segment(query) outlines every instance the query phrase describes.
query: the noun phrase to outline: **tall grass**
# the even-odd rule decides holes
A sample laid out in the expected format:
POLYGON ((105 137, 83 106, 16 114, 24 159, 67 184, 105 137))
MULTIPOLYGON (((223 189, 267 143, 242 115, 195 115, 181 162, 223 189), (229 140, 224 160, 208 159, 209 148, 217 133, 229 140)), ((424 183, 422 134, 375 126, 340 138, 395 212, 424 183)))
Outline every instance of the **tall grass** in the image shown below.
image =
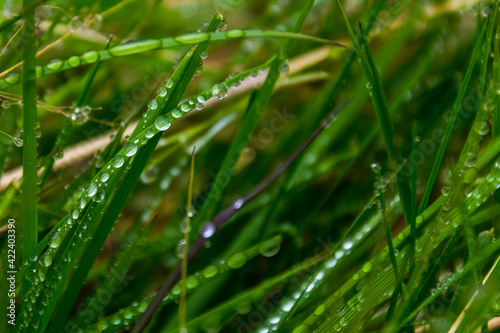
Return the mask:
POLYGON ((330 1, 292 0, 285 7, 282 1, 82 2, 14 0, 2 3, 0 68, 0 213, 1 307, 8 310, 0 319, 1 332, 335 332, 467 332, 499 330, 499 243, 495 240, 500 216, 499 21, 499 2, 330 1))

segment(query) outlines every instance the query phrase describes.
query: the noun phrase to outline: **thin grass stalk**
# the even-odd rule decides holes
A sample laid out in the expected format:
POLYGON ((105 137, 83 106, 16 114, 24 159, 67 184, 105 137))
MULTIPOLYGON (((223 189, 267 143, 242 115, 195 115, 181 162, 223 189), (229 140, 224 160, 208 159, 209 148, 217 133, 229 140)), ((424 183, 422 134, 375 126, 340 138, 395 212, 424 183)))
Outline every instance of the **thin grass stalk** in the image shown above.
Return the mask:
POLYGON ((190 172, 190 176, 188 188, 188 195, 185 212, 184 237, 183 251, 182 262, 182 270, 180 283, 181 285, 181 292, 179 308, 179 332, 183 333, 186 329, 186 298, 187 290, 186 283, 188 263, 189 236, 190 228, 190 220, 193 191, 194 168, 195 152, 196 147, 193 147, 191 159, 190 172))

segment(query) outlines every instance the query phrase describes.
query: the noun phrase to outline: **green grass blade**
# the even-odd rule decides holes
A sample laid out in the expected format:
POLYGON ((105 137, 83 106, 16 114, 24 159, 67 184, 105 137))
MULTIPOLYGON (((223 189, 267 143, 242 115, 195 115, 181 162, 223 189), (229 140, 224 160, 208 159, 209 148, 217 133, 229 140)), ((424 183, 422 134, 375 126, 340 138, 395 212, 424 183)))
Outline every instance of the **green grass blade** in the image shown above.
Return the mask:
MULTIPOLYGON (((196 290, 196 289, 228 272, 241 268, 252 259, 263 254, 265 249, 279 246, 282 240, 282 236, 276 236, 242 251, 235 253, 226 259, 221 261, 216 264, 210 265, 195 274, 189 275, 186 279, 187 292, 190 293, 196 290)), ((127 325, 137 320, 145 310, 155 295, 151 295, 101 320, 93 326, 84 331, 85 333, 97 330, 103 333, 115 332, 123 328, 127 325)), ((181 285, 179 282, 174 288, 163 300, 163 305, 169 304, 179 299, 181 292, 181 285)))
POLYGON ((486 33, 487 23, 484 22, 481 29, 481 32, 476 41, 476 44, 468 67, 458 95, 447 123, 446 129, 441 142, 430 174, 419 207, 419 213, 423 212, 426 207, 432 191, 436 177, 441 165, 442 160, 456 120, 458 113, 460 109, 471 79, 472 74, 484 37, 486 33))
MULTIPOLYGON (((380 77, 379 76, 367 41, 362 32, 361 39, 361 44, 356 37, 352 29, 342 6, 339 0, 336 1, 340 9, 349 33, 351 37, 364 75, 367 80, 367 87, 369 90, 381 129, 389 158, 391 168, 398 169, 398 163, 397 159, 399 155, 395 145, 395 130, 391 119, 387 102, 380 77), (361 46, 365 48, 367 58, 364 57, 361 50, 361 46)), ((409 183, 401 177, 397 177, 397 185, 400 195, 406 221, 410 221, 410 194, 409 183)))
MULTIPOLYGON (((34 249, 38 242, 38 220, 37 207, 38 193, 37 174, 36 123, 37 119, 36 100, 35 58, 35 14, 33 1, 25 0, 22 6, 26 8, 25 15, 25 25, 23 30, 25 43, 23 75, 23 102, 24 106, 23 119, 24 136, 23 143, 23 207, 22 236, 22 256, 23 261, 27 261, 30 257, 34 249)), ((29 284, 27 280, 23 278, 23 293, 29 289, 29 284)))
MULTIPOLYGON (((246 30, 234 29, 226 32, 192 33, 179 36, 161 39, 153 39, 118 45, 108 50, 94 51, 89 51, 80 56, 74 56, 66 60, 59 60, 48 65, 36 67, 36 78, 40 77, 85 65, 111 59, 117 57, 122 57, 152 50, 166 49, 212 41, 225 41, 246 38, 265 38, 270 37, 290 39, 299 39, 323 43, 331 44, 331 41, 294 32, 288 32, 269 30, 265 31, 257 30, 246 30)), ((7 77, 0 79, 0 89, 4 89, 19 82, 19 73, 10 73, 7 77)))

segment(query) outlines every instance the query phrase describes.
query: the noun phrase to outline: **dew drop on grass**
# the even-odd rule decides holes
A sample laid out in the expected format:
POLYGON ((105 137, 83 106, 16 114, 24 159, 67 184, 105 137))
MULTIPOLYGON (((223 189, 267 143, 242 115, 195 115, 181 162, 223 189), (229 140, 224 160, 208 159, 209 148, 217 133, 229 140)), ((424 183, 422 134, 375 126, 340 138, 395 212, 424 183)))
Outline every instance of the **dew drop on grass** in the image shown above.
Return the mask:
POLYGON ((111 161, 111 165, 116 168, 117 168, 121 167, 124 163, 124 158, 122 156, 116 155, 111 161))
POLYGON ((124 152, 126 156, 130 157, 135 155, 137 151, 137 147, 135 144, 131 143, 127 143, 123 148, 124 152))
POLYGON ((259 247, 259 253, 264 256, 267 257, 271 257, 275 255, 279 252, 281 244, 282 243, 278 240, 272 240, 274 241, 270 241, 263 244, 259 247))
POLYGON ((288 75, 290 71, 290 68, 287 60, 286 60, 282 62, 279 68, 279 72, 283 75, 288 75))
POLYGON ((200 103, 205 103, 206 101, 206 99, 204 95, 200 95, 197 97, 197 101, 200 103))
POLYGON ((180 109, 178 108, 174 108, 176 109, 172 110, 172 116, 175 118, 180 118, 182 115, 182 113, 180 109))
POLYGON ((444 186, 442 189, 442 193, 444 196, 448 196, 450 193, 450 187, 448 186, 444 186))
POLYGON ((483 123, 483 124, 479 130, 479 134, 485 136, 483 135, 487 135, 490 131, 490 127, 488 123, 487 122, 483 123))
POLYGON ((245 202, 243 198, 238 198, 234 200, 233 205, 232 203, 233 208, 238 210, 242 208, 245 203, 245 202))
POLYGON ((169 78, 166 80, 165 87, 168 89, 173 87, 174 83, 173 79, 171 78, 169 78))
POLYGON ((213 96, 220 100, 228 96, 228 88, 223 84, 217 84, 215 85, 214 85, 211 91, 212 95, 213 96))
POLYGON ((49 267, 51 265, 52 261, 52 257, 49 253, 45 253, 41 255, 39 260, 39 264, 43 266, 44 267, 49 267))
POLYGON ((23 145, 23 139, 19 138, 13 138, 14 145, 17 147, 22 147, 23 145))
POLYGON ((190 276, 186 278, 186 286, 188 289, 192 289, 197 287, 199 284, 199 279, 194 276, 190 276))
POLYGON ((209 265, 211 266, 207 266, 202 272, 202 275, 206 278, 210 278, 214 276, 218 273, 218 268, 215 266, 213 265, 209 265))
POLYGON ((214 224, 210 222, 207 222, 203 224, 201 232, 202 237, 206 239, 212 237, 215 233, 216 229, 214 224))
POLYGON ((96 194, 94 200, 97 202, 102 202, 104 200, 105 196, 105 192, 103 190, 99 190, 96 194))
POLYGON ((477 158, 475 153, 469 153, 467 156, 465 163, 465 166, 468 167, 473 167, 475 166, 477 162, 477 158))
POLYGON ((78 209, 73 209, 71 213, 72 218, 76 220, 77 219, 78 219, 80 213, 78 209))
POLYGON ((68 24, 68 29, 70 32, 74 32, 80 28, 82 24, 82 23, 79 17, 78 16, 74 16, 70 21, 68 24))
POLYGON ((375 162, 373 163, 371 163, 370 167, 374 173, 380 173, 381 169, 380 164, 379 164, 375 162))
POLYGON ((143 172, 140 177, 141 182, 144 184, 149 184, 153 182, 157 179, 159 171, 159 168, 155 165, 149 165, 143 172))
POLYGON ((57 232, 52 235, 49 245, 50 248, 58 248, 62 241, 62 236, 58 233, 57 232))
POLYGON ((76 125, 81 125, 85 124, 88 120, 88 114, 82 112, 81 108, 76 108, 72 114, 71 113, 71 118, 72 122, 76 125))
MULTIPOLYGON (((153 134, 155 134, 153 129, 149 128, 148 128, 145 133, 146 138, 150 139, 151 138, 155 135, 153 134)), ((155 123, 156 125, 156 122, 155 123)))
POLYGON ((155 110, 158 106, 157 100, 153 99, 151 100, 147 103, 148 108, 151 110, 155 110))
MULTIPOLYGON (((167 130, 170 126, 170 122, 169 122, 167 117, 162 115, 163 116, 158 116, 155 120, 155 126, 159 131, 163 131, 167 130)), ((147 132, 146 135, 147 137, 147 132)))
POLYGON ((183 103, 181 106, 181 110, 184 112, 187 112, 191 110, 191 108, 187 103, 183 103))
POLYGON ((73 56, 68 59, 68 63, 71 67, 75 67, 79 66, 81 61, 80 57, 76 56, 73 56))
POLYGON ((98 187, 93 183, 89 183, 86 190, 86 196, 88 197, 92 197, 97 193, 98 187))
POLYGON ((198 110, 202 110, 204 105, 204 104, 199 102, 197 103, 196 104, 196 109, 198 110))
POLYGON ((233 269, 237 269, 241 267, 246 263, 247 259, 246 255, 242 253, 237 253, 230 257, 227 262, 228 267, 232 268, 233 269))
POLYGON ((5 110, 6 109, 10 108, 11 105, 9 101, 5 100, 3 101, 2 102, 2 106, 5 110))
POLYGON ((176 254, 179 259, 184 259, 184 253, 185 245, 186 243, 184 239, 182 239, 177 243, 176 250, 176 254))
POLYGON ((109 179, 109 173, 108 173, 104 171, 102 173, 101 171, 100 177, 100 181, 104 183, 105 182, 109 179))
POLYGON ((207 58, 208 57, 208 53, 205 51, 204 50, 201 54, 201 59, 203 59, 203 60, 207 58))
POLYGON ((84 61, 88 63, 92 63, 96 62, 99 58, 99 54, 95 51, 87 51, 89 52, 85 52, 82 57, 84 61))
POLYGON ((167 94, 167 89, 164 87, 160 87, 159 89, 158 87, 157 94, 160 97, 165 97, 167 94))
POLYGON ((53 59, 47 66, 48 69, 53 70, 57 70, 61 68, 63 64, 63 61, 59 59, 53 59))
POLYGON ((197 78, 202 75, 203 69, 203 60, 201 60, 196 69, 194 73, 193 72, 193 76, 192 79, 197 78))
POLYGON ((368 262, 364 264, 362 268, 362 271, 366 273, 370 272, 372 268, 372 263, 370 262, 368 262))
POLYGON ((183 233, 185 233, 190 232, 191 228, 191 226, 187 224, 187 223, 186 219, 183 219, 180 224, 179 227, 180 231, 183 233))
POLYGON ((227 22, 225 18, 223 17, 220 22, 216 30, 216 32, 222 32, 226 30, 227 28, 227 22))

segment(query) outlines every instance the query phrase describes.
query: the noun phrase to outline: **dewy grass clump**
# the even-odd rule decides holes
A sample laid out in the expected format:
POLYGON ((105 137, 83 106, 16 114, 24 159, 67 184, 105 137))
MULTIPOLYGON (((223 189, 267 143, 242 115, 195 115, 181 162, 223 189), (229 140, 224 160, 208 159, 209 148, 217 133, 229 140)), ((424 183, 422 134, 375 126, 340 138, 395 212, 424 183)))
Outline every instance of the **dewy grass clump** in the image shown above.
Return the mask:
POLYGON ((500 220, 500 65, 499 1, 359 1, 272 1, 91 2, 12 1, 2 4, 0 82, 0 273, 1 332, 381 332, 492 332, 500 329, 500 244, 496 241, 500 220))

